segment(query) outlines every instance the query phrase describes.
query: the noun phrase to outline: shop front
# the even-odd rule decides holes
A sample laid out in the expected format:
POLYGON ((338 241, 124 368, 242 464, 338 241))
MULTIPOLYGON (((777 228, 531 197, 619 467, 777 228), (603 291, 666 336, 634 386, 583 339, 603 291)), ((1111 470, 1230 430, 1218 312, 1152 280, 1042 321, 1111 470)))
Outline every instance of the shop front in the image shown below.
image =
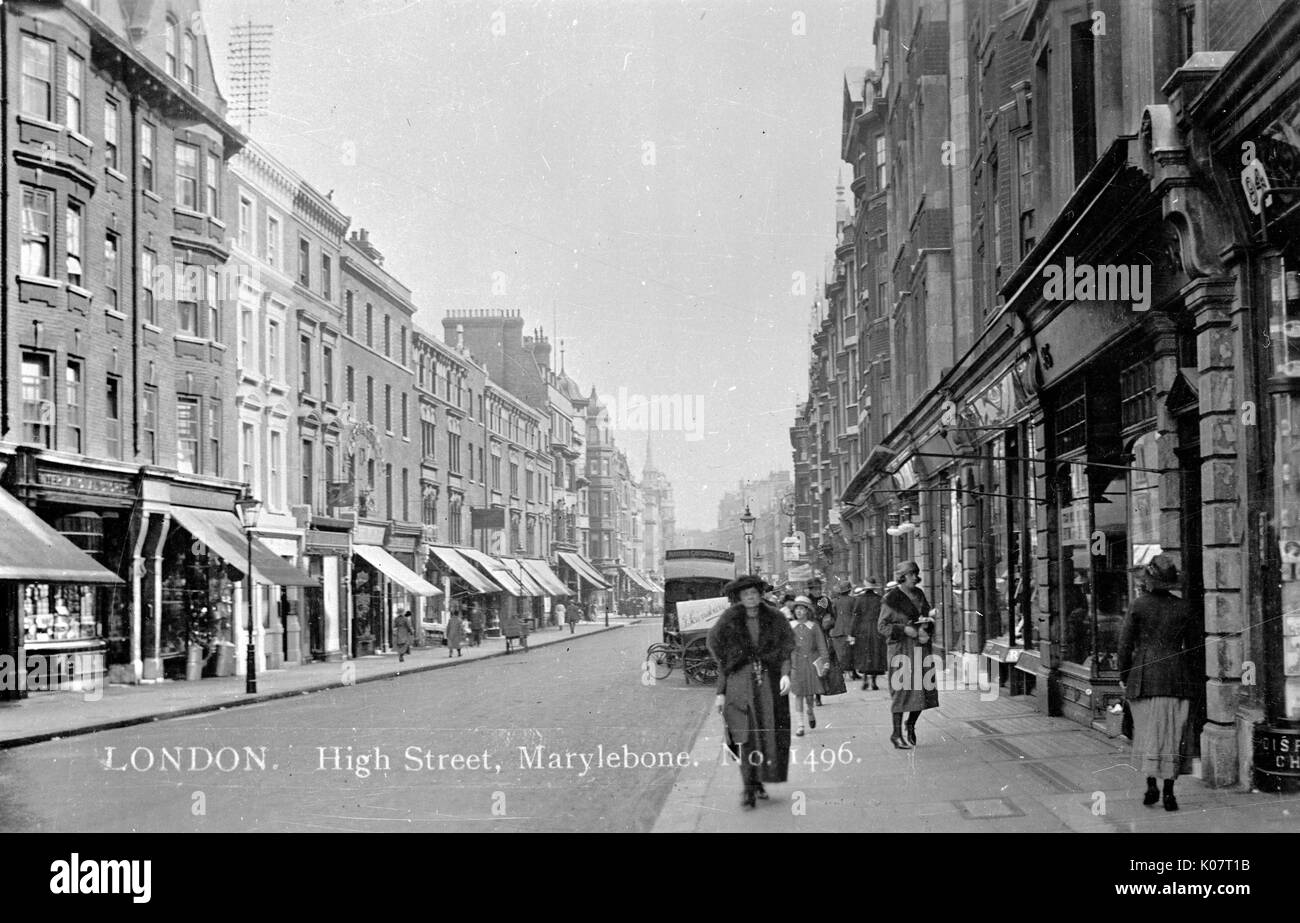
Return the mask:
POLYGON ((574 589, 574 598, 583 609, 588 618, 594 618, 595 613, 604 611, 606 603, 606 595, 611 589, 611 585, 600 573, 593 563, 578 552, 558 551, 559 561, 569 572, 568 585, 574 589))
POLYGON ((446 596, 444 609, 458 613, 467 623, 473 614, 482 612, 485 627, 497 625, 496 602, 498 595, 504 592, 501 587, 486 576, 465 558, 463 553, 469 549, 438 545, 429 545, 430 556, 427 575, 442 585, 446 596))
POLYGON ((304 635, 309 660, 334 662, 343 659, 350 648, 346 615, 349 606, 348 565, 351 554, 350 532, 352 524, 350 520, 328 517, 314 516, 304 534, 304 555, 308 573, 319 581, 319 585, 304 588, 303 596, 306 625, 304 635))

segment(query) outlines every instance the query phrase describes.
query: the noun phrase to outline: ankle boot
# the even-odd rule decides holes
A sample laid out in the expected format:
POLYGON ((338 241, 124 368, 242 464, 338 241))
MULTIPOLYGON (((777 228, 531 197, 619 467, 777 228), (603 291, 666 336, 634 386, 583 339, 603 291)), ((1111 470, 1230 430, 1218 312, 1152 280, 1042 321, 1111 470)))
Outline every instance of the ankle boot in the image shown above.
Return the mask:
POLYGON ((1157 786, 1155 777, 1147 777, 1147 788, 1143 800, 1144 806, 1153 806, 1160 800, 1161 794, 1157 786))
POLYGON ((1177 811, 1179 807, 1174 794, 1174 780, 1170 779, 1165 779, 1163 789, 1163 806, 1166 811, 1177 811))

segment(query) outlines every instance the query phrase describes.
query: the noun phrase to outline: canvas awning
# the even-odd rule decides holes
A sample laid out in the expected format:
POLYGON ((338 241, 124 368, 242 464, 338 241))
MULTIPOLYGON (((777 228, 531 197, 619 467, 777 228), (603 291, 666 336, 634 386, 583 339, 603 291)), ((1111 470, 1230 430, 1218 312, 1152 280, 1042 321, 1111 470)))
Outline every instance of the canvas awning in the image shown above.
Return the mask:
POLYGON ((122 579, 104 567, 41 519, 31 510, 7 492, 0 490, 0 528, 4 528, 4 537, 0 541, 0 579, 34 582, 73 583, 123 583, 122 579))
POLYGON ((520 597, 529 595, 520 582, 505 565, 495 558, 476 549, 461 549, 461 554, 476 564, 486 569, 494 581, 512 596, 520 597))
POLYGON ((609 589, 610 585, 603 578, 593 565, 580 554, 573 552, 559 552, 560 559, 574 570, 580 577, 599 589, 609 589))
POLYGON ((626 574, 631 582, 642 589, 654 593, 658 591, 654 584, 636 569, 628 566, 622 566, 620 569, 626 574))
POLYGON ((353 552, 371 564, 387 577, 409 592, 419 596, 434 596, 443 595, 441 591, 399 561, 383 548, 378 546, 357 544, 353 546, 353 552))
MULTIPOLYGON (((198 540, 208 546, 227 563, 246 573, 248 572, 248 535, 234 514, 228 511, 182 507, 172 507, 170 511, 174 519, 198 540)), ((319 586, 319 580, 286 561, 255 537, 251 541, 253 578, 256 582, 276 586, 319 586)))
POLYGON ((478 593, 486 594, 503 592, 502 588, 482 574, 478 569, 461 555, 461 549, 435 545, 431 547, 432 552, 450 569, 461 579, 470 585, 478 593))
POLYGON ((534 597, 543 597, 549 595, 525 569, 517 559, 509 558, 501 558, 502 562, 523 587, 527 595, 534 597))
POLYGON ((572 595, 571 591, 558 576, 554 573, 546 562, 539 559, 520 559, 521 564, 537 581, 543 587, 547 590, 549 595, 558 596, 565 596, 572 595))

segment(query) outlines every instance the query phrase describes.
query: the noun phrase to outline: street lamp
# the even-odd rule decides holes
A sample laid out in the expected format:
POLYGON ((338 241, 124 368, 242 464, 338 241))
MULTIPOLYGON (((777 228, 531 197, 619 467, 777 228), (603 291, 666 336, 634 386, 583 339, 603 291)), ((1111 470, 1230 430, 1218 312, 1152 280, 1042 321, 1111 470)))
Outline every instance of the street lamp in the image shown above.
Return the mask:
POLYGON ((246 486, 240 497, 236 502, 242 524, 246 532, 247 540, 246 589, 248 608, 246 694, 253 694, 257 693, 256 658, 254 638, 254 615, 252 565, 252 541, 253 531, 256 527, 261 504, 253 495, 250 487, 246 486))
POLYGON ((740 516, 746 544, 746 574, 752 574, 752 543, 756 518, 752 514, 748 503, 747 502, 744 513, 740 516))

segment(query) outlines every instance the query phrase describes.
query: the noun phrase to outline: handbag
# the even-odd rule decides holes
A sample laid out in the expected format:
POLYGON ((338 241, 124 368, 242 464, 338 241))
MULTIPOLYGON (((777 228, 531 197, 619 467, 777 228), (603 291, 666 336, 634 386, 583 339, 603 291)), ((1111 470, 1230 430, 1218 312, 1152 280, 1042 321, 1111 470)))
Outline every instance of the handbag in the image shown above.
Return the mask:
POLYGON ((829 662, 824 658, 819 657, 813 661, 813 666, 816 672, 819 677, 824 677, 827 673, 829 669, 829 662))

